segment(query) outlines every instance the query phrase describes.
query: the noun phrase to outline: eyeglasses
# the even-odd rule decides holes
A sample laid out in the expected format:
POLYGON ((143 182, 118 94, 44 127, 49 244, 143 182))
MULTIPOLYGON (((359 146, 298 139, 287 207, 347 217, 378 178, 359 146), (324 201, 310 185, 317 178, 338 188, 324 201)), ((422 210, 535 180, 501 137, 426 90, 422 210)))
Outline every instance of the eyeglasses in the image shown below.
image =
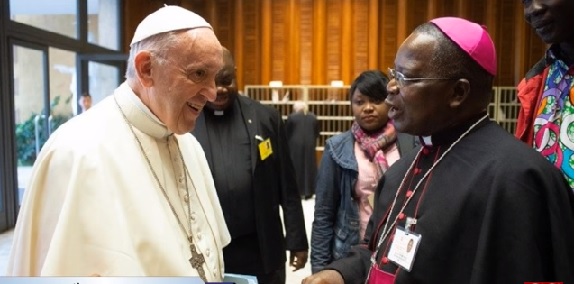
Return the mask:
POLYGON ((407 82, 425 80, 456 80, 456 78, 410 78, 406 77, 403 73, 399 72, 394 69, 388 68, 389 75, 391 79, 395 79, 399 88, 401 88, 407 85, 407 82))

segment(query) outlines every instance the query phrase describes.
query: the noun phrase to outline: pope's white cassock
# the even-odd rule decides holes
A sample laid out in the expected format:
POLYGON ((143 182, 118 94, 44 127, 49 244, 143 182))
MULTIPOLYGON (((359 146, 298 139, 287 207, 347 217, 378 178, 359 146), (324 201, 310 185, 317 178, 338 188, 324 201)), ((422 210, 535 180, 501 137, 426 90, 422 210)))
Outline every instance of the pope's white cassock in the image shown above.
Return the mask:
POLYGON ((190 265, 191 251, 187 238, 152 172, 156 172, 159 181, 166 190, 169 200, 186 230, 191 226, 197 250, 202 253, 206 261, 203 267, 208 281, 221 281, 224 272, 222 249, 230 240, 209 168, 201 146, 191 134, 173 135, 150 111, 131 90, 125 82, 113 94, 85 113, 74 118, 59 128, 50 138, 43 148, 34 166, 31 181, 25 193, 14 234, 14 240, 8 265, 7 275, 22 276, 89 276, 95 274, 106 276, 195 276, 200 274, 190 265), (183 160, 192 179, 187 178, 183 160), (191 193, 187 196, 186 183, 191 193), (132 133, 128 121, 134 127, 132 133), (191 206, 188 214, 187 201, 191 206), (139 148, 141 143, 145 153, 139 148))

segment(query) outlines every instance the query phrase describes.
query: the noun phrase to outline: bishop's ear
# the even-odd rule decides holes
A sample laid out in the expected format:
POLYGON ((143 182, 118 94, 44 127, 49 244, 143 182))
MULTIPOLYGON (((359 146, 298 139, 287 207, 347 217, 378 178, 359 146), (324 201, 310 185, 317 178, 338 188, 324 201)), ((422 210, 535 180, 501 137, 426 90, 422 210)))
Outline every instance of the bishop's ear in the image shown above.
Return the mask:
POLYGON ((461 78, 454 84, 453 88, 453 94, 451 98, 450 105, 452 107, 457 107, 461 106, 463 102, 467 99, 470 94, 470 83, 468 79, 462 78, 461 78))
POLYGON ((140 82, 145 87, 149 87, 153 85, 152 70, 152 55, 151 51, 144 50, 137 53, 134 60, 135 69, 140 82))

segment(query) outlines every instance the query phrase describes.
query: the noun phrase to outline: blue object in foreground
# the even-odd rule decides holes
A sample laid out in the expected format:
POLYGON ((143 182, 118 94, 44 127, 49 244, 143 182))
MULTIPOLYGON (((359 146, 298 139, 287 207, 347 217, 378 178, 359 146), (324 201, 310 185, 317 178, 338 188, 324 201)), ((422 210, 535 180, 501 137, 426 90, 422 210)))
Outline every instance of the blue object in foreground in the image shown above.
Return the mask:
POLYGON ((235 274, 229 273, 225 273, 224 275, 224 279, 225 283, 227 283, 231 282, 237 284, 258 284, 258 280, 255 276, 247 275, 235 274))
POLYGON ((205 284, 199 277, 0 277, 0 283, 5 284, 205 284))

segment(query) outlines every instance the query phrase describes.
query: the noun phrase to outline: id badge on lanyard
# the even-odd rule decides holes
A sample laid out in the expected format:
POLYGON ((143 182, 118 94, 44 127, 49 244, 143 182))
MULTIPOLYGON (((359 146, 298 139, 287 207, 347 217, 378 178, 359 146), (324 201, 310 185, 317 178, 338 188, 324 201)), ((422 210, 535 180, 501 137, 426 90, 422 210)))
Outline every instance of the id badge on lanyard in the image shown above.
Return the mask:
POLYGON ((403 269, 407 271, 411 271, 420 242, 422 237, 420 234, 416 234, 408 230, 401 227, 397 227, 395 231, 391 246, 387 256, 388 259, 396 264, 403 269))

